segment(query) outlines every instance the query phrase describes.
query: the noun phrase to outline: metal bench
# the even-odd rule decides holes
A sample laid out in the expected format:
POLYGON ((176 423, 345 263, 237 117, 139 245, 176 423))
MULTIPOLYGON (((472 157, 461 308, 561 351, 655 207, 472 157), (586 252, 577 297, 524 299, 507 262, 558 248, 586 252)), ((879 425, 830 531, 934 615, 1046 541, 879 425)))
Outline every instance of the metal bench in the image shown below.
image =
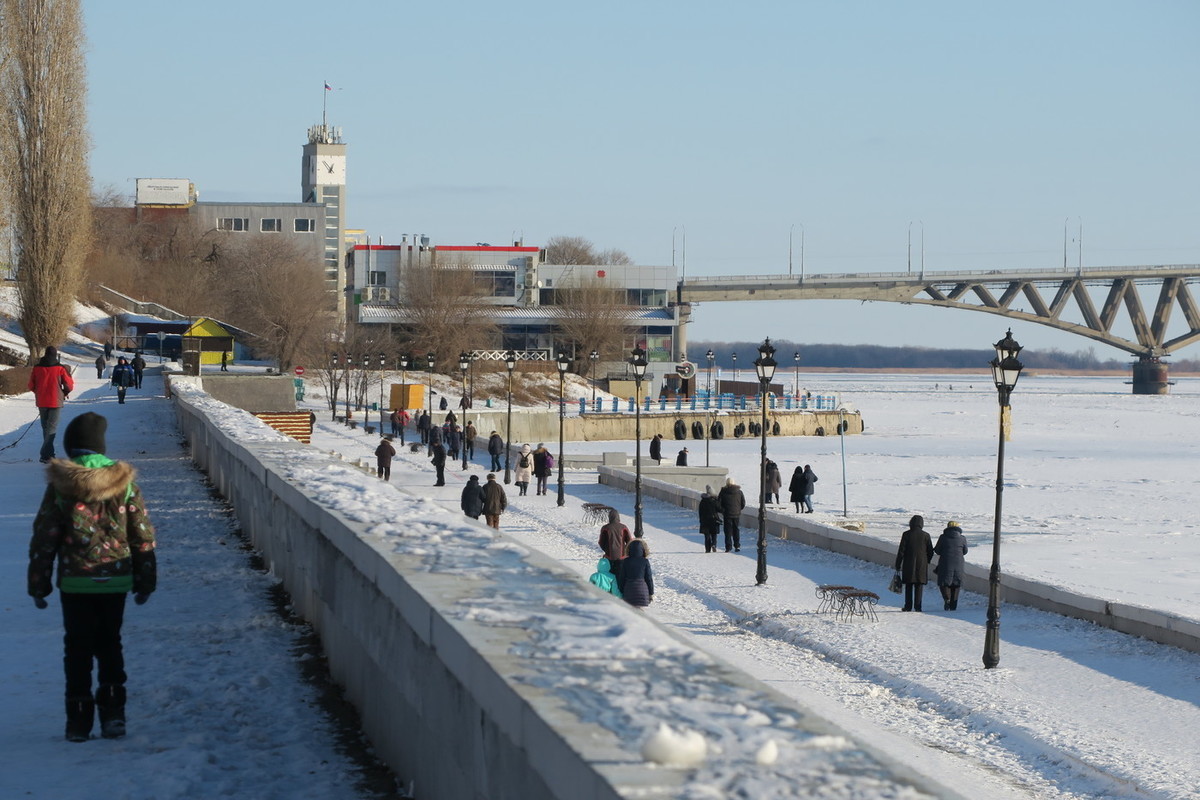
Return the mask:
POLYGON ((583 503, 583 519, 585 524, 604 524, 608 522, 609 518, 609 512, 613 510, 609 505, 598 503, 583 503))
POLYGON ((816 591, 816 595, 819 601, 817 611, 819 613, 826 613, 834 611, 836 607, 840 606, 842 601, 839 593, 843 591, 854 590, 855 587, 848 585, 837 585, 827 584, 817 586, 816 591))
POLYGON ((848 621, 856 617, 861 617, 878 623, 878 618, 875 609, 880 597, 875 593, 867 590, 853 589, 838 592, 842 600, 841 605, 836 614, 836 618, 844 621, 848 621))

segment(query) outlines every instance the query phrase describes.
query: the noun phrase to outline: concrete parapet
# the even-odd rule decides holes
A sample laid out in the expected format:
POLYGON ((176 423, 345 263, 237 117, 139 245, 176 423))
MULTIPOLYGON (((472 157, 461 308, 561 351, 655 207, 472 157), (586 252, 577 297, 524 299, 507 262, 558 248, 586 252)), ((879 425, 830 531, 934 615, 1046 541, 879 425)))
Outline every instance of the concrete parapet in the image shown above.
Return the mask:
POLYGON ((294 607, 319 633, 334 677, 361 713, 363 729, 381 758, 424 797, 618 800, 624 797, 663 798, 707 794, 717 785, 725 796, 751 796, 765 780, 801 795, 841 798, 873 796, 949 797, 957 795, 872 751, 814 713, 692 646, 558 564, 491 529, 367 475, 331 456, 278 435, 251 417, 215 403, 192 385, 179 383, 173 390, 179 424, 197 462, 232 505, 247 535, 290 594, 294 607), (676 767, 647 764, 639 752, 641 744, 660 722, 678 729, 693 727, 704 716, 704 736, 713 744, 703 765, 676 767), (759 764, 755 755, 768 739, 786 755, 771 765, 759 764), (706 712, 708 708, 745 709, 754 722, 706 712))
MULTIPOLYGON (((1002 602, 1018 604, 1088 621, 1115 630, 1194 652, 1200 652, 1200 622, 1162 611, 1104 600, 1011 574, 1002 574, 1002 602)), ((884 542, 867 534, 768 508, 766 515, 767 533, 776 537, 850 556, 891 569, 894 563, 901 530, 897 529, 894 543, 884 542)), ((696 509, 700 493, 692 486, 679 485, 656 479, 647 480, 647 470, 643 469, 643 495, 682 507, 696 509)), ((630 492, 634 491, 634 472, 628 468, 600 466, 600 483, 630 492)), ((988 591, 989 567, 967 563, 963 584, 965 590, 985 595, 988 591)), ((741 517, 742 526, 757 529, 757 506, 748 504, 741 517)), ((747 491, 747 499, 752 498, 757 492, 747 491)))

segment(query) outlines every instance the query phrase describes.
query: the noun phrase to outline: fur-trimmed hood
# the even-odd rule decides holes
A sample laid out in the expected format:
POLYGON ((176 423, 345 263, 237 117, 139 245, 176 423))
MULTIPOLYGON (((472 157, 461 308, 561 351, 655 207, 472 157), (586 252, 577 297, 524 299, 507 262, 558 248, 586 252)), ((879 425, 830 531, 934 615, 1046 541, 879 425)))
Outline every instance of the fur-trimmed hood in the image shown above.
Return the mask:
POLYGON ((89 467, 72 460, 54 459, 49 464, 46 471, 49 482, 61 496, 86 502, 102 502, 123 495, 136 476, 136 471, 133 466, 125 462, 112 461, 106 465, 89 467))

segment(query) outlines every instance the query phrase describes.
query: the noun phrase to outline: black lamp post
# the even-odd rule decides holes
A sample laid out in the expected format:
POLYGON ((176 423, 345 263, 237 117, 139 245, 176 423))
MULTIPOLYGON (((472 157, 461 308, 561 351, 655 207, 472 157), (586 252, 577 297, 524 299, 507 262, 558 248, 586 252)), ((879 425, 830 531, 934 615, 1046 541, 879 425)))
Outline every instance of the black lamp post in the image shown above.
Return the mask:
POLYGON ((432 443, 433 439, 432 434, 433 421, 432 410, 432 375, 436 361, 436 355, 432 352, 427 354, 428 382, 428 412, 430 428, 428 435, 428 452, 432 454, 432 443))
POLYGON ((794 370, 794 388, 793 395, 796 400, 798 406, 798 398, 799 386, 798 381, 800 358, 798 350, 793 356, 795 365, 794 370))
POLYGON ((386 365, 386 356, 382 351, 379 355, 380 383, 380 400, 379 405, 380 421, 379 430, 381 438, 384 434, 385 427, 385 413, 384 406, 385 400, 384 396, 385 392, 385 388, 384 383, 385 379, 384 372, 386 365))
POLYGON ((330 384, 333 391, 333 401, 331 404, 331 421, 336 419, 336 401, 337 387, 340 382, 340 378, 337 373, 339 365, 339 356, 335 351, 331 356, 330 384))
POLYGON ((636 388, 635 407, 635 432, 636 448, 635 471, 635 537, 642 538, 643 534, 643 519, 641 461, 641 436, 640 413, 642 394, 641 385, 644 378, 648 364, 645 350, 638 346, 632 352, 630 362, 633 368, 636 388))
POLYGON ((505 436, 505 451, 504 484, 511 484, 511 455, 510 451, 511 439, 512 397, 512 380, 517 361, 517 356, 514 350, 509 349, 505 355, 505 361, 508 373, 507 390, 507 416, 505 436))
POLYGON ((345 418, 347 427, 350 423, 351 417, 350 400, 350 373, 352 366, 352 358, 350 354, 346 353, 343 358, 344 362, 343 377, 344 375, 345 391, 346 414, 345 418))
POLYGON ((370 356, 364 352, 361 358, 363 374, 361 384, 363 391, 362 397, 363 423, 364 433, 368 433, 369 419, 369 409, 366 392, 368 387, 366 374, 369 368, 370 362, 370 356))
POLYGON ((559 413, 559 440, 557 506, 565 506, 564 485, 564 436, 565 414, 565 375, 570 366, 569 356, 564 351, 559 351, 557 357, 557 366, 560 378, 559 413))
POLYGON ((588 356, 591 363, 592 395, 592 407, 595 408, 596 392, 596 371, 600 355, 597 350, 593 349, 588 356))
POLYGON ((992 562, 989 577, 988 605, 983 664, 989 670, 999 664, 1000 590, 1000 567, 1001 519, 1003 484, 1004 445, 1011 427, 1009 399, 1023 367, 1017 356, 1022 348, 1012 337, 1010 329, 1005 338, 994 345, 997 355, 990 363, 1000 405, 1000 417, 992 562))
POLYGON ((756 583, 761 586, 767 582, 766 543, 767 458, 767 407, 769 386, 775 372, 777 364, 773 357, 775 350, 767 337, 758 349, 759 357, 754 362, 761 391, 761 449, 760 472, 760 494, 758 516, 758 534, 756 583))
POLYGON ((736 390, 736 383, 738 382, 737 359, 737 354, 732 352, 731 356, 733 373, 734 375, 733 380, 735 384, 735 392, 736 390))
MULTIPOLYGON (((470 367, 470 356, 464 351, 460 353, 459 365, 462 375, 463 398, 467 398, 467 374, 470 367)), ((462 452, 462 468, 464 471, 468 469, 467 451, 465 439, 465 418, 466 410, 464 403, 464 424, 461 430, 460 437, 460 444, 462 452)))
POLYGON ((715 358, 715 353, 710 349, 706 352, 705 356, 708 362, 708 391, 711 404, 711 400, 713 388, 713 369, 715 358))
MULTIPOLYGON (((402 403, 404 408, 407 408, 408 389, 406 381, 406 373, 411 363, 411 357, 407 354, 402 354, 399 359, 399 364, 402 371, 402 403)), ((399 429, 400 431, 400 439, 402 445, 405 442, 404 435, 404 427, 402 424, 399 429)))

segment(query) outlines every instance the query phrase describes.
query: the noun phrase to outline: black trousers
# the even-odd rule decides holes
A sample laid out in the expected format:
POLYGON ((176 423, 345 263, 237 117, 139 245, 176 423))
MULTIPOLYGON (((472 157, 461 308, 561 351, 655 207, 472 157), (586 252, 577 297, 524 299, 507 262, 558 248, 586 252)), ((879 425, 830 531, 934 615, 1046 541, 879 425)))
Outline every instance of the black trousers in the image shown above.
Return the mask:
POLYGON ((739 521, 736 516, 726 516, 724 520, 724 528, 725 550, 729 551, 731 548, 740 549, 740 532, 739 521))
POLYGON ((124 685, 126 680, 121 639, 121 630, 127 594, 123 593, 97 594, 60 593, 65 634, 64 639, 64 667, 66 682, 66 698, 91 697, 93 660, 97 665, 98 685, 124 685))
POLYGON ((717 532, 715 525, 711 528, 706 530, 701 530, 704 538, 705 552, 711 552, 716 550, 717 532))
POLYGON ((924 584, 911 584, 905 583, 905 601, 903 609, 907 611, 911 610, 922 611, 922 604, 924 584))

